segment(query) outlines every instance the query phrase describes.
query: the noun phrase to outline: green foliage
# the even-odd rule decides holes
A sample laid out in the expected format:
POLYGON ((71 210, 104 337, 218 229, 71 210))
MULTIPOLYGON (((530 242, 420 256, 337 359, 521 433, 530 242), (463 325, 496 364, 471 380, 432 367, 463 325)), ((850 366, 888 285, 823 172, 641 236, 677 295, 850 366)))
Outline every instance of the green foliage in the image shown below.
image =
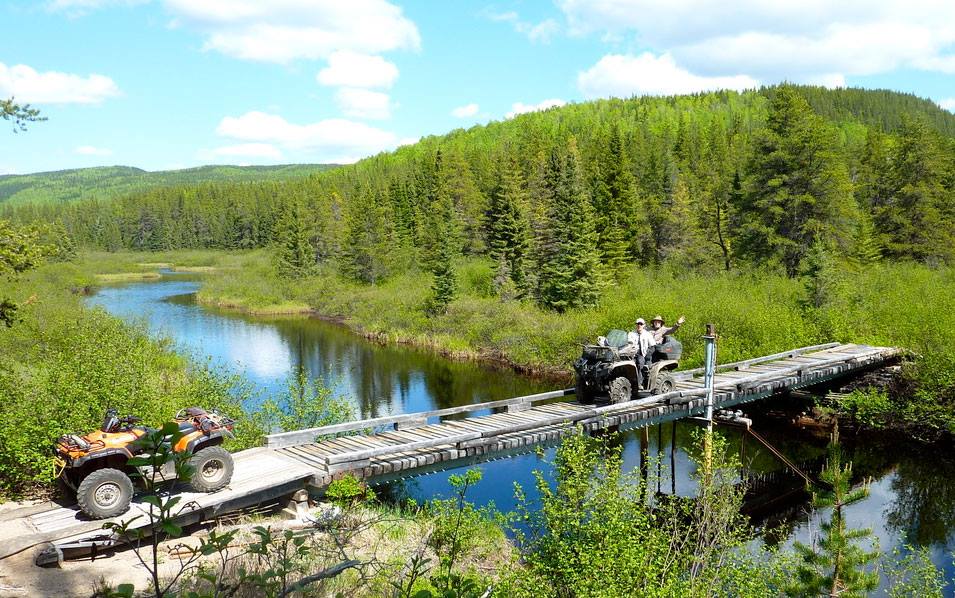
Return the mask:
POLYGON ((271 597, 285 596, 295 590, 293 578, 304 576, 307 571, 307 560, 311 553, 311 548, 306 542, 306 536, 287 530, 277 535, 268 528, 259 526, 253 530, 258 540, 249 547, 249 552, 257 557, 263 567, 261 571, 249 572, 240 570, 239 586, 247 584, 256 589, 259 595, 271 597))
POLYGON ((890 419, 893 413, 893 406, 886 391, 882 389, 872 388, 857 389, 845 395, 841 395, 836 399, 835 404, 839 411, 846 414, 861 425, 872 428, 877 428, 885 425, 890 419))
POLYGON ((885 197, 873 198, 874 218, 888 254, 894 257, 908 257, 931 262, 943 261, 950 262, 955 256, 955 212, 952 208, 955 192, 950 178, 955 159, 950 151, 946 152, 946 142, 920 119, 905 119, 890 164, 885 197))
POLYGON ((398 256, 393 255, 396 247, 395 232, 393 225, 394 215, 389 202, 364 190, 359 195, 356 201, 351 202, 348 206, 344 223, 345 229, 345 240, 341 250, 343 271, 360 282, 374 284, 390 276, 394 267, 399 263, 398 256))
POLYGON ((454 252, 449 242, 440 243, 437 254, 434 260, 432 273, 433 277, 431 287, 432 294, 428 304, 427 311, 431 314, 438 314, 445 313, 449 304, 454 300, 457 292, 457 275, 454 264, 454 252))
POLYGON ((518 297, 526 292, 528 286, 527 275, 529 244, 529 223, 525 214, 528 205, 526 186, 516 160, 512 158, 503 160, 500 184, 492 195, 488 217, 488 233, 489 255, 496 263, 495 287, 501 297, 507 299, 518 297))
POLYGON ((26 131, 28 122, 38 122, 47 120, 47 117, 41 117, 38 109, 31 108, 29 104, 16 104, 13 97, 5 100, 0 100, 0 118, 7 121, 13 121, 13 132, 26 131))
POLYGON ((359 480, 352 474, 348 474, 343 477, 332 482, 327 488, 325 492, 325 497, 341 507, 353 507, 361 503, 375 500, 375 492, 365 484, 359 480))
POLYGON ((499 289, 520 296, 526 286, 543 305, 559 310, 596 302, 593 277, 623 281, 634 265, 663 264, 672 268, 705 271, 718 264, 724 269, 762 265, 797 275, 808 250, 820 243, 837 257, 869 262, 878 253, 939 264, 950 259, 955 162, 951 149, 955 118, 929 101, 887 91, 837 90, 786 85, 741 93, 719 92, 667 98, 637 98, 583 103, 432 137, 349 166, 280 182, 183 184, 146 190, 114 200, 14 206, 4 211, 18 221, 60 221, 80 244, 106 249, 241 248, 267 247, 283 236, 277 227, 287 202, 303 202, 318 259, 330 260, 347 276, 376 285, 394 275, 442 264, 436 314, 443 313, 448 287, 447 255, 486 256, 496 265, 499 289), (516 263, 525 224, 531 231, 527 252, 537 267, 516 263), (502 229, 513 229, 505 264, 499 264, 502 229), (514 211, 498 199, 515 198, 523 218, 488 217, 514 211), (544 277, 543 266, 554 269, 555 280, 544 277), (554 152, 571 157, 554 165, 554 152), (571 273, 586 278, 575 288, 571 273), (553 223, 571 229, 551 232, 553 223), (572 138, 577 151, 566 151, 572 138), (591 214, 579 206, 589 202, 591 214))
POLYGON ((320 173, 335 167, 335 165, 314 164, 307 165, 249 166, 212 165, 186 169, 150 172, 135 167, 119 166, 96 167, 20 175, 0 175, 0 203, 10 205, 43 204, 62 204, 75 201, 86 201, 103 198, 119 198, 133 194, 146 194, 176 186, 208 184, 228 184, 240 187, 246 184, 297 179, 320 173))
POLYGON ((437 591, 420 595, 452 598, 475 598, 483 593, 473 574, 456 570, 455 564, 474 549, 484 527, 488 525, 494 505, 479 510, 466 500, 468 491, 482 479, 482 472, 478 469, 471 469, 462 474, 449 475, 449 482, 455 494, 453 498, 432 500, 427 507, 427 512, 433 521, 434 529, 428 543, 436 552, 440 560, 439 571, 430 577, 430 582, 437 591))
POLYGON ((743 220, 737 248, 740 254, 757 263, 775 262, 781 264, 789 276, 795 276, 799 271, 807 250, 817 244, 845 244, 852 215, 851 186, 846 168, 836 150, 836 131, 812 111, 808 103, 794 88, 784 86, 777 89, 770 105, 766 128, 757 135, 748 166, 749 175, 740 212, 743 220))
POLYGON ((753 590, 755 595, 781 578, 777 575, 753 582, 753 572, 762 569, 782 570, 780 565, 745 555, 744 542, 749 538, 748 529, 739 518, 743 489, 735 486, 738 463, 728 458, 723 440, 714 437, 710 460, 705 467, 699 450, 695 478, 700 488, 699 500, 690 501, 675 497, 651 497, 655 481, 641 477, 640 471, 623 472, 620 446, 607 439, 591 439, 582 433, 566 438, 558 449, 553 465, 555 482, 553 486, 538 472, 539 505, 528 500, 521 487, 517 487, 518 519, 530 532, 514 529, 522 554, 522 565, 507 573, 495 592, 502 596, 665 596, 710 595, 715 587, 723 587, 728 594, 753 590))
POLYGON ((312 243, 313 230, 303 206, 298 200, 292 200, 285 205, 276 225, 276 269, 280 276, 291 279, 301 278, 314 273, 317 261, 315 249, 312 243))
POLYGON ((538 284, 539 304, 560 312, 576 307, 591 306, 597 302, 601 288, 600 279, 601 273, 592 205, 583 181, 579 154, 575 140, 571 137, 565 150, 553 150, 544 171, 544 185, 552 201, 547 213, 547 225, 538 241, 540 278, 538 284))
POLYGON ((270 398, 263 402, 260 412, 264 418, 263 427, 268 430, 289 431, 313 428, 350 421, 354 418, 354 412, 348 399, 336 394, 333 389, 327 386, 323 380, 310 378, 304 367, 301 366, 287 376, 286 390, 278 399, 270 398))
POLYGON ((866 484, 853 488, 851 484, 852 468, 851 463, 842 464, 837 427, 828 448, 829 457, 819 478, 828 488, 813 491, 812 503, 817 512, 822 509, 831 509, 829 520, 822 522, 819 537, 809 546, 798 542, 793 545, 800 560, 796 572, 796 578, 786 592, 793 596, 864 596, 878 587, 879 579, 878 572, 865 568, 878 558, 878 549, 867 550, 859 544, 871 538, 871 529, 850 529, 845 520, 844 508, 867 497, 869 492, 866 484))
MULTIPOLYGON (((909 349, 918 356, 916 360, 903 366, 903 390, 891 398, 891 420, 894 425, 906 425, 926 431, 955 430, 955 339, 955 272, 950 268, 934 269, 909 263, 883 264, 868 267, 864 271, 845 275, 836 292, 830 293, 826 303, 811 314, 826 338, 888 346, 897 346, 909 349)), ((860 404, 859 409, 868 409, 860 404)))
MULTIPOLYGON (((17 227, 4 220, 0 220, 0 276, 12 282, 20 274, 37 266, 45 252, 44 247, 40 245, 37 231, 27 227, 17 227)), ((7 327, 11 327, 15 320, 19 304, 6 296, 0 296, 0 321, 7 327)))
POLYGON ((435 169, 437 180, 433 193, 427 220, 426 235, 429 240, 425 255, 427 263, 432 274, 431 295, 427 308, 428 314, 444 314, 448 306, 453 300, 457 291, 457 277, 455 269, 455 259, 460 253, 462 240, 459 223, 460 217, 455 206, 455 193, 462 193, 457 183, 461 183, 439 152, 436 157, 435 169))
POLYGON ((940 598, 944 595, 950 584, 945 578, 944 572, 936 567, 931 560, 930 550, 926 547, 918 548, 906 547, 905 552, 895 549, 892 554, 884 558, 884 574, 888 580, 887 595, 892 598, 905 598, 916 596, 927 598, 940 598))

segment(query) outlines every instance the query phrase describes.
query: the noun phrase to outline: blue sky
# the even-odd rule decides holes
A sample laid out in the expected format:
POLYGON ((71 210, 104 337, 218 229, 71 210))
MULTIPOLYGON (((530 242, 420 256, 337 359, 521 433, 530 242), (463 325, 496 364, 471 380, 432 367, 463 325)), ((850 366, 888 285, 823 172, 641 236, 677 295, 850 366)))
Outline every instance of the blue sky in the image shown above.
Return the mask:
POLYGON ((120 163, 156 171, 211 163, 254 164, 352 161, 417 139, 551 105, 603 97, 679 93, 718 88, 742 89, 786 80, 836 86, 885 87, 914 93, 955 111, 955 2, 948 0, 737 0, 734 4, 712 0, 576 0, 497 2, 340 0, 49 0, 32 2, 10 1, 0 4, 0 96, 30 103, 50 119, 22 133, 0 132, 0 175, 120 163))

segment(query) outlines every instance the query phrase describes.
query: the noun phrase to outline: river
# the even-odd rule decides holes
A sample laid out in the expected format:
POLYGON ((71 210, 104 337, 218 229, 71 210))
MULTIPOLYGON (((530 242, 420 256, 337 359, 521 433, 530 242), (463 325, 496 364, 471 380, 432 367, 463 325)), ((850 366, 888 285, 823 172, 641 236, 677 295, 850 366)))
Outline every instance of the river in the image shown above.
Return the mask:
MULTIPOLYGON (((314 318, 289 317, 259 318, 196 305, 193 296, 199 285, 194 276, 167 274, 160 281, 106 286, 86 300, 128 321, 145 321, 152 333, 171 338, 179 351, 242 375, 259 392, 246 406, 254 410, 257 401, 284 388, 289 373, 300 367, 351 401, 357 414, 364 418, 477 403, 553 389, 553 384, 469 362, 450 361, 430 352, 407 347, 382 346, 359 337, 337 324, 314 318)), ((844 455, 853 461, 855 479, 871 479, 869 497, 847 508, 847 522, 852 526, 871 528, 883 552, 904 551, 906 545, 926 546, 949 580, 955 579, 955 458, 949 448, 922 445, 887 434, 858 437, 843 432, 844 455)), ((770 453, 731 429, 726 436, 749 470, 761 475, 761 488, 748 499, 748 513, 770 542, 808 541, 810 529, 818 529, 818 519, 808 516, 808 499, 799 482, 770 453)), ((469 496, 476 504, 492 504, 505 511, 514 507, 513 488, 517 482, 534 498, 535 469, 549 479, 553 447, 539 454, 530 453, 479 465, 485 477, 469 496)), ((790 459, 810 470, 820 467, 825 451, 825 438, 786 424, 774 412, 787 406, 779 402, 746 411, 755 418, 755 428, 790 459)), ((692 465, 688 455, 694 424, 681 423, 649 429, 646 452, 677 473, 661 482, 659 491, 693 495, 692 465)), ((437 472, 390 485, 381 491, 424 499, 448 494, 447 472, 437 472)), ((640 467, 640 433, 632 430, 622 437, 626 468, 640 467)))

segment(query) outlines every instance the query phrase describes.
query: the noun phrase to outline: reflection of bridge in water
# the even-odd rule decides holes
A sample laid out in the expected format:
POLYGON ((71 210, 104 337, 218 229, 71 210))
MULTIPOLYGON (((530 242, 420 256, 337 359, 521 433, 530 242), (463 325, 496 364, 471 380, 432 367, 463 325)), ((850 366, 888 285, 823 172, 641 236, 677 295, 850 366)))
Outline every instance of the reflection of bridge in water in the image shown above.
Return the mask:
MULTIPOLYGON (((183 524, 210 519, 227 512, 278 499, 306 487, 321 491, 332 481, 348 474, 374 482, 405 478, 533 451, 580 429, 592 434, 604 430, 642 428, 701 415, 707 408, 701 369, 677 373, 674 391, 618 404, 598 406, 578 403, 566 398, 575 393, 570 389, 439 410, 382 417, 267 436, 266 446, 237 453, 234 477, 229 487, 213 494, 182 493, 177 522, 183 524)), ((830 343, 720 366, 714 378, 714 409, 722 409, 762 400, 787 391, 818 385, 886 364, 899 356, 898 349, 862 345, 830 343)), ((102 522, 85 520, 76 506, 6 515, 0 522, 0 558, 42 543, 71 546, 89 544, 91 536, 103 536, 102 522)), ((149 509, 135 499, 130 511, 115 520, 131 520, 149 509)), ((756 483, 767 485, 775 478, 771 473, 756 483)), ((146 525, 148 517, 141 517, 130 525, 146 525)), ((115 540, 109 537, 92 541, 107 544, 115 540)))

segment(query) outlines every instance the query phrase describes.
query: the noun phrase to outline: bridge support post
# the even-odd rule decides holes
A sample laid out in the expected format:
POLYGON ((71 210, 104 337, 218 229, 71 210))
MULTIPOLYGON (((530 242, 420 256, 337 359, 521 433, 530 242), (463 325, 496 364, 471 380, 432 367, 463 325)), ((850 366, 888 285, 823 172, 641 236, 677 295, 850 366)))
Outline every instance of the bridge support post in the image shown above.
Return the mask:
POLYGON ((716 339, 715 326, 711 324, 706 324, 706 333, 703 337, 705 345, 704 385, 706 392, 705 402, 706 406, 705 417, 708 421, 707 428, 704 438, 704 451, 705 479, 709 480, 712 470, 712 441, 713 419, 713 408, 715 400, 714 391, 714 381, 716 369, 716 339))

